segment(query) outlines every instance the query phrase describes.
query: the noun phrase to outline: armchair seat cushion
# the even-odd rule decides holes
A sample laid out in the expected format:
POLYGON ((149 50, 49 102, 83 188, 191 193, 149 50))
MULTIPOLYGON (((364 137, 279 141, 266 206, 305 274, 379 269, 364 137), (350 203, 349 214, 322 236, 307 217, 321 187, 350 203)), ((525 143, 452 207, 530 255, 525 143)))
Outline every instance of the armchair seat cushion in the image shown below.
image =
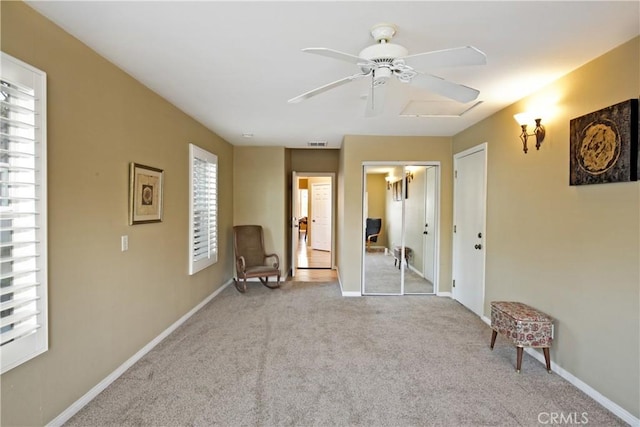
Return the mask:
POLYGON ((268 266, 264 265, 266 266, 251 266, 246 268, 244 272, 244 274, 248 277, 253 276, 257 277, 260 276, 264 276, 265 274, 272 273, 279 273, 279 269, 272 267, 274 266, 268 266))

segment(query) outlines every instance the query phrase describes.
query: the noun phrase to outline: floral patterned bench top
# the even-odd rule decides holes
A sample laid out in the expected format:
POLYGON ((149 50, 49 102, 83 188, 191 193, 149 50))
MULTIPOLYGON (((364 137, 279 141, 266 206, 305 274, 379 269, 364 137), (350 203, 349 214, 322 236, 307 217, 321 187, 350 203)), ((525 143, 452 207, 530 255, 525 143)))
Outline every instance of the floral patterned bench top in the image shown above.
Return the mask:
POLYGON ((523 303, 506 301, 498 301, 490 303, 492 307, 517 320, 523 321, 540 322, 548 322, 553 321, 551 317, 540 311, 523 303))

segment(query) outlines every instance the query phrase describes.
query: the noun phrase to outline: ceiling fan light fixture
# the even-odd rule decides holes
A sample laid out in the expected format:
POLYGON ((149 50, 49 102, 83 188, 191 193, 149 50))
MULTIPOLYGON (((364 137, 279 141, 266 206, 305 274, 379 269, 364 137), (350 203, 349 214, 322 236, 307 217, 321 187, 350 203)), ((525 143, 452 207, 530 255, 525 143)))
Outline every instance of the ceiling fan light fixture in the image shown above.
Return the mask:
POLYGON ((296 103, 350 82, 364 77, 371 78, 370 93, 367 98, 366 117, 371 117, 381 113, 383 100, 387 80, 394 76, 401 82, 410 84, 462 103, 466 103, 476 99, 479 94, 478 90, 463 85, 448 81, 440 77, 415 69, 411 63, 420 62, 431 68, 476 65, 482 65, 486 63, 486 56, 482 52, 471 46, 408 55, 408 51, 405 47, 390 42, 397 29, 394 24, 380 23, 371 28, 371 34, 376 43, 361 50, 358 56, 327 48, 306 48, 302 51, 356 64, 360 69, 360 73, 324 85, 289 100, 288 103, 296 103))
POLYGON ((378 82, 381 81, 383 82, 389 79, 392 75, 392 70, 387 67, 379 67, 379 68, 373 71, 374 75, 374 82, 378 82))

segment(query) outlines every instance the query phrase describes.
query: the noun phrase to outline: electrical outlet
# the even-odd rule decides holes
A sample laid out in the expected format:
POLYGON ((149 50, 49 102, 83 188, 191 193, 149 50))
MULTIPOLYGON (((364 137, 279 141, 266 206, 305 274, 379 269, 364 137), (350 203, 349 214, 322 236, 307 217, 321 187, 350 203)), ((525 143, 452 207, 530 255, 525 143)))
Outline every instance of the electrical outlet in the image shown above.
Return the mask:
POLYGON ((128 235, 122 235, 121 238, 121 251, 123 252, 128 250, 128 235))

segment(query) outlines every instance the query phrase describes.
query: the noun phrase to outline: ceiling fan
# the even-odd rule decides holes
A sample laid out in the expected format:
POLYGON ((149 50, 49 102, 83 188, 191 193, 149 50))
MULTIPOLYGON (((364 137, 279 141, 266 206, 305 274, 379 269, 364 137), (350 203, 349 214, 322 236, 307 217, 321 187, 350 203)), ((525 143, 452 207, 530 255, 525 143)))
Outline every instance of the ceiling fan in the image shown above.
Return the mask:
POLYGON ((400 45, 389 42, 398 30, 394 24, 383 23, 372 26, 371 35, 377 43, 363 49, 357 56, 326 48, 306 48, 302 51, 353 63, 360 67, 360 72, 324 85, 288 100, 289 103, 297 103, 332 89, 362 78, 371 78, 371 85, 365 112, 365 116, 374 116, 382 111, 385 90, 388 80, 394 75, 401 83, 408 83, 462 103, 466 103, 476 99, 479 94, 478 90, 446 80, 437 76, 416 70, 414 67, 429 69, 443 67, 482 65, 486 64, 486 55, 474 47, 468 46, 409 55, 407 49, 400 45))

